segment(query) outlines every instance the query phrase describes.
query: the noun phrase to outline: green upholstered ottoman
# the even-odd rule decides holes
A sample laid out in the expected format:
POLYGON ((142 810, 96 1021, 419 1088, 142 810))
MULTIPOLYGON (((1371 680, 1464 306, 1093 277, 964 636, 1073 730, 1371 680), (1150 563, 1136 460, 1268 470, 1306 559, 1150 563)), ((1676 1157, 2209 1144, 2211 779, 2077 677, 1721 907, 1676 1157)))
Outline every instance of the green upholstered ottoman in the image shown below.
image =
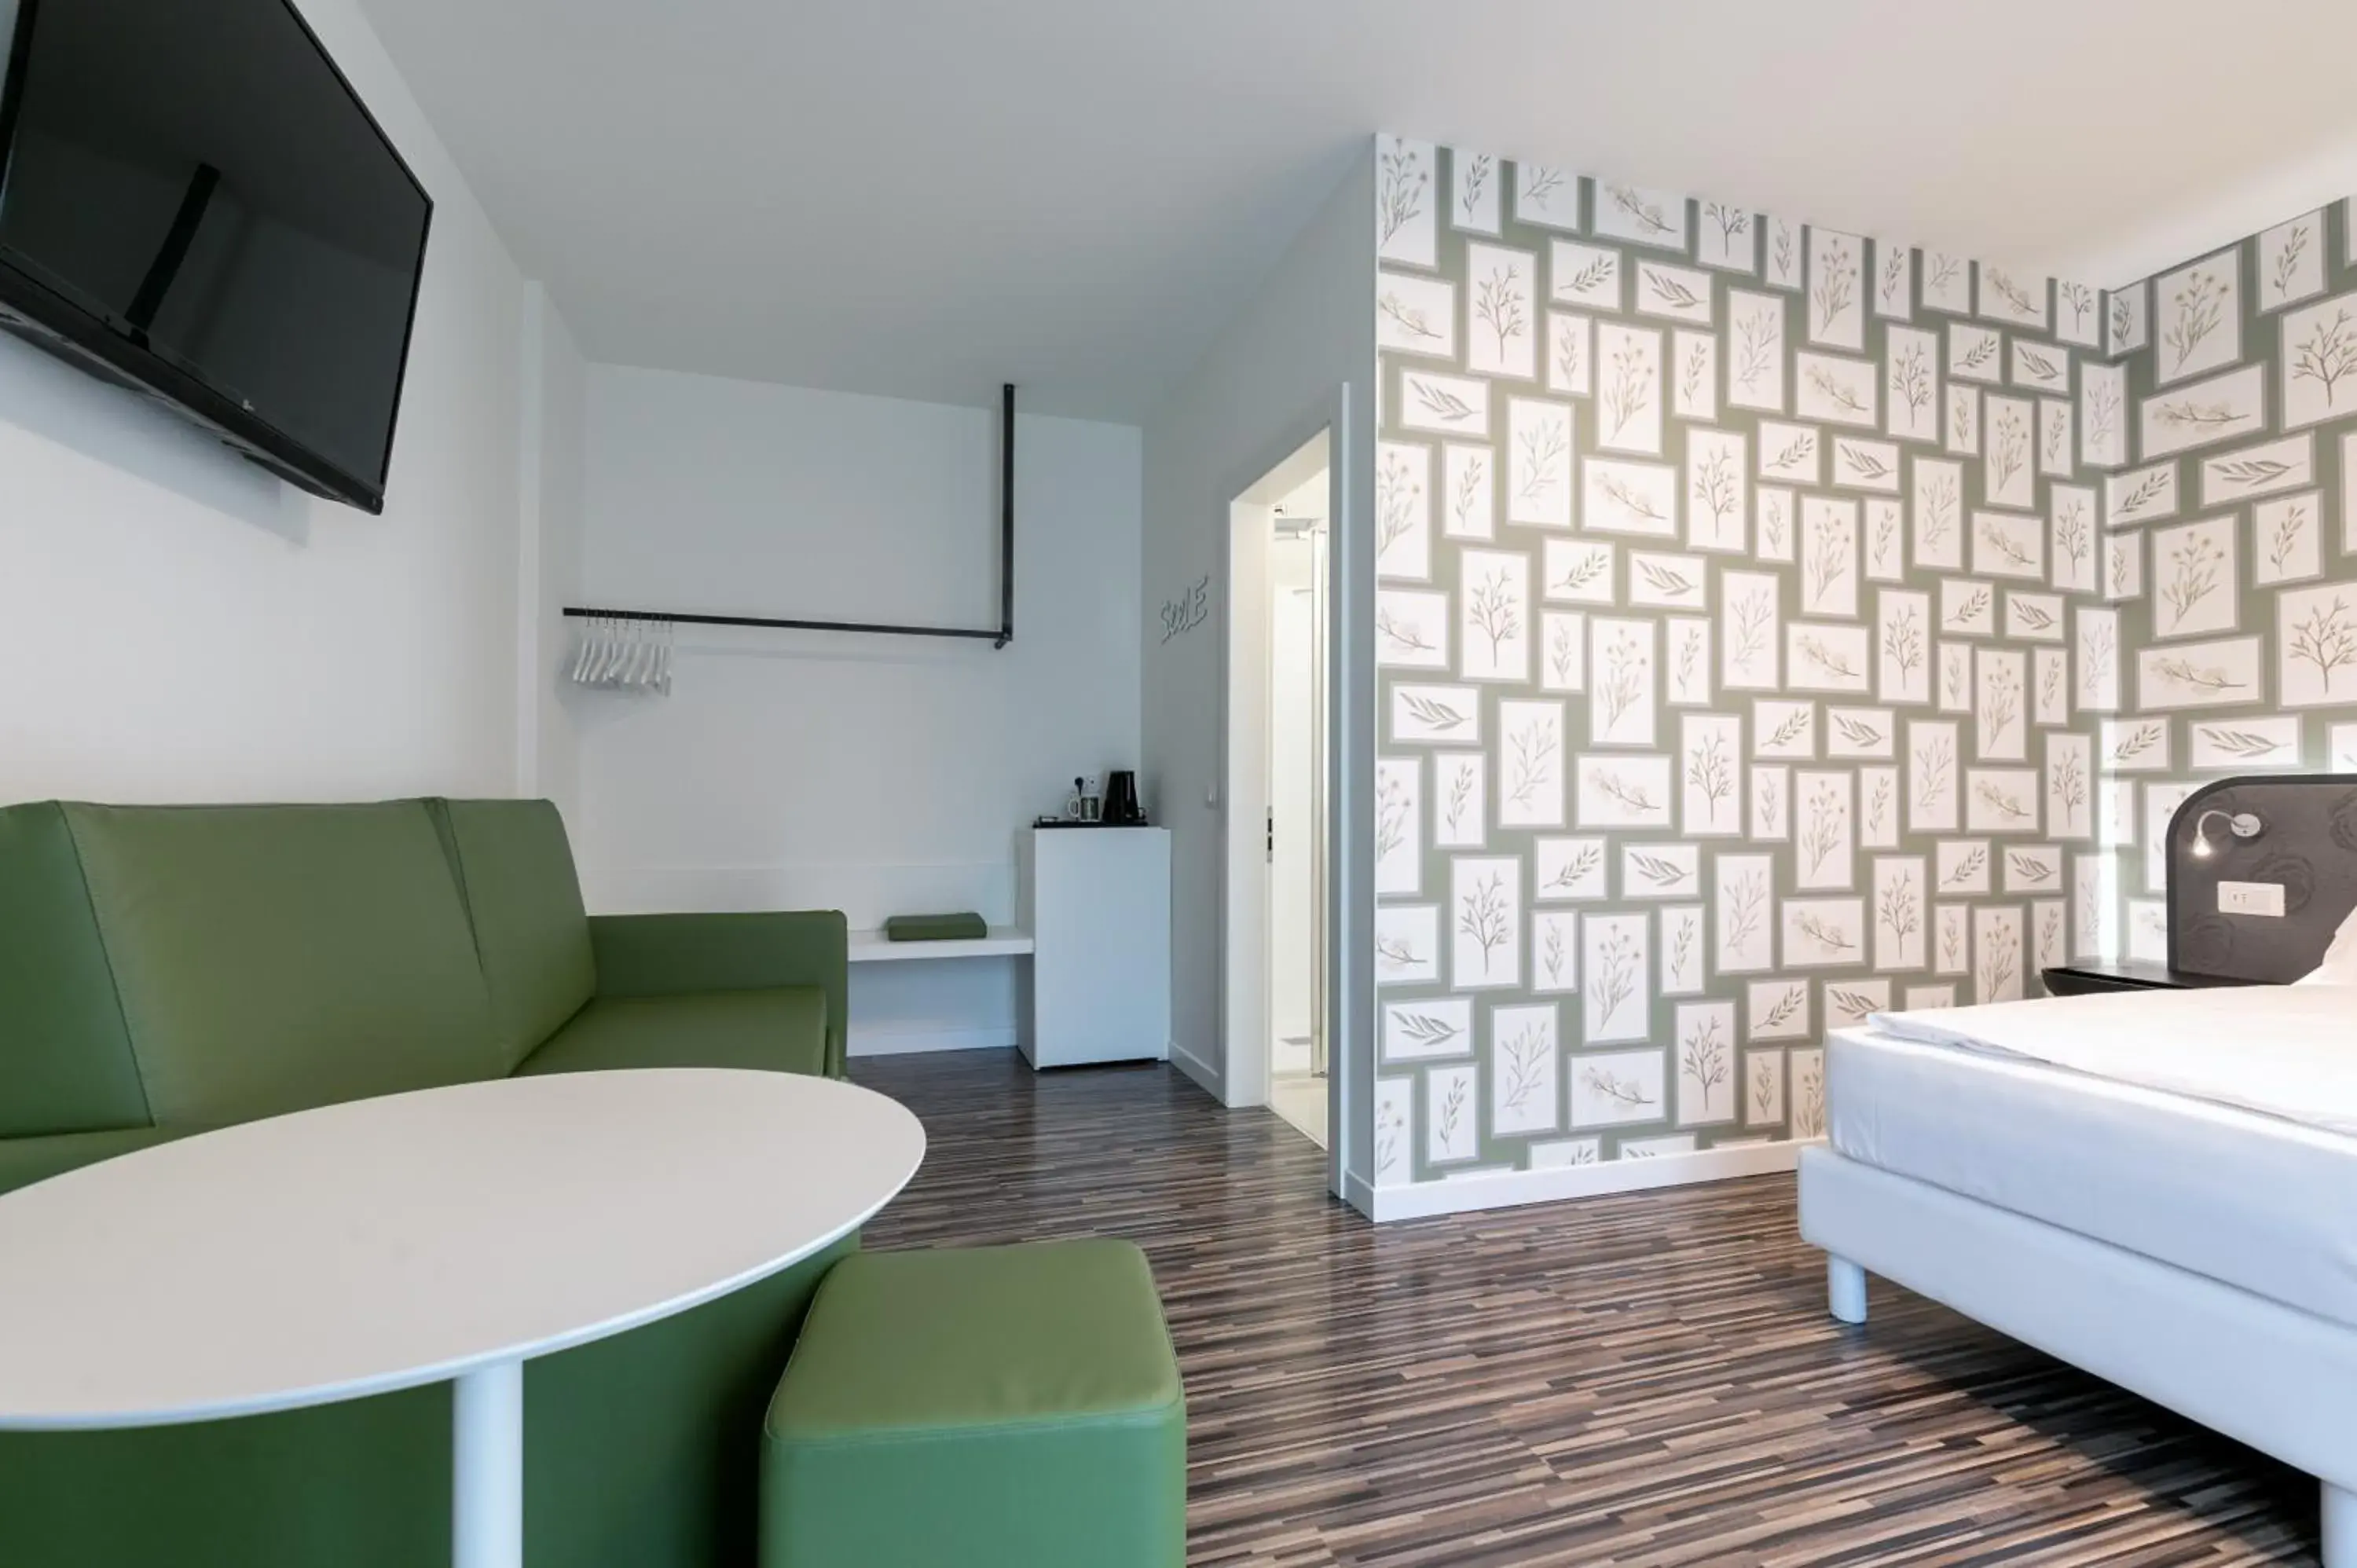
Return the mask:
POLYGON ((1179 1568, 1185 1557, 1185 1412, 1180 1377, 1147 1262, 1134 1244, 1096 1239, 984 1249, 854 1254, 834 1267, 822 1286, 767 1416, 761 1481, 762 1568, 877 1568, 936 1564, 970 1568, 1179 1568))

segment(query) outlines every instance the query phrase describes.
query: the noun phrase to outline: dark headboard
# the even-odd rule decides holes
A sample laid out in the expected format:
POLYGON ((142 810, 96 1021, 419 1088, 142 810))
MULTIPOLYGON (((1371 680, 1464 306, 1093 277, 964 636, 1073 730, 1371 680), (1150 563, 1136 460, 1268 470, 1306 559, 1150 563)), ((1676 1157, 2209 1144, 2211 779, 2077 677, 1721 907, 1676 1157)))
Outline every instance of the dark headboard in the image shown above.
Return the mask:
POLYGON ((2317 968, 2341 923, 2357 905, 2357 775, 2288 775, 2239 777, 2205 785, 2182 802, 2167 828, 2169 961, 2171 968, 2197 974, 2277 983, 2293 982, 2317 968), (2285 913, 2282 918, 2220 913, 2218 889, 2222 881, 2282 884, 2285 913), (2210 811, 2253 813, 2265 824, 2257 838, 2235 838, 2225 822, 2212 819, 2207 831, 2212 852, 2206 859, 2193 854, 2197 824, 2210 811))

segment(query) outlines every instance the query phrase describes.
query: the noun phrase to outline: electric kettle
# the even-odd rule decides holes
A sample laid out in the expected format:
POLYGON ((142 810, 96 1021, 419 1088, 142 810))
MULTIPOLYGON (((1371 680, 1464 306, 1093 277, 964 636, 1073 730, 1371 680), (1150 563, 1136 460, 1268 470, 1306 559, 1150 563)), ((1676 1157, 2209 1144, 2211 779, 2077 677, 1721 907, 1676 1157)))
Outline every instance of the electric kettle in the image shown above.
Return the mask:
POLYGON ((1104 823, 1117 825, 1143 823, 1145 818, 1137 789, 1136 773, 1131 770, 1115 770, 1107 774, 1102 811, 1102 820, 1104 823))

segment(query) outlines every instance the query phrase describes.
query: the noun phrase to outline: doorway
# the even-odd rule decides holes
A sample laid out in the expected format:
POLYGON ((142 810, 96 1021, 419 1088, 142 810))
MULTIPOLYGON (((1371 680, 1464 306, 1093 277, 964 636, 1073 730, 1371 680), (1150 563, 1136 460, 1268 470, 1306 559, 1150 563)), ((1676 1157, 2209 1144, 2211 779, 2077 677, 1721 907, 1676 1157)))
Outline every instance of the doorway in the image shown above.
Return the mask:
POLYGON ((1329 1119, 1325 991, 1326 826, 1325 768, 1328 526, 1325 515, 1329 477, 1322 468, 1273 510, 1267 583, 1269 620, 1267 779, 1268 1105, 1320 1148, 1327 1147, 1329 1119))
POLYGON ((1337 493, 1329 429, 1320 429, 1239 492, 1230 510, 1224 732, 1223 1100, 1232 1107, 1267 1107, 1327 1154, 1330 1185, 1339 1184, 1340 1086, 1333 1073, 1336 916, 1329 689, 1336 667, 1330 604, 1336 575, 1330 519, 1337 493))

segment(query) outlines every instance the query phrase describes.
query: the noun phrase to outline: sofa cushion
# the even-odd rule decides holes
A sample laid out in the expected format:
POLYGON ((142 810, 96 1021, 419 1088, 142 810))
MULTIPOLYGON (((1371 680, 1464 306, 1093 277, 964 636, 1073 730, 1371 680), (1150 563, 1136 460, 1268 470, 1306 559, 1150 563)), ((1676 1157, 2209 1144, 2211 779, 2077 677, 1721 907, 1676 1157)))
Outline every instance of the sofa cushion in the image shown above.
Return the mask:
POLYGON ((106 955, 64 809, 54 801, 0 809, 0 1138, 101 1131, 147 1124, 148 1111, 106 955))
POLYGON ((588 922, 562 817, 545 800, 430 801, 457 869, 500 1035, 502 1071, 511 1070, 552 1036, 590 999, 596 979, 588 922))
POLYGON ((500 1075, 490 1003, 459 894, 424 802, 412 801, 359 805, 135 808, 66 806, 154 1121, 161 1125, 229 1122, 350 1099, 500 1075))
POLYGON ((967 1568, 1178 1568, 1185 1556, 1186 1421, 1181 1380, 1147 1261, 1133 1243, 1101 1239, 981 1249, 857 1254, 840 1262, 822 1287, 767 1417, 762 1469, 763 1568, 820 1568, 841 1563, 958 1563, 967 1568))
POLYGON ((593 917, 590 922, 598 996, 609 998, 808 986, 820 988, 825 995, 830 1075, 842 1077, 845 1065, 848 1000, 848 942, 845 918, 840 911, 611 915, 593 917))
POLYGON ((815 986, 641 997, 601 997, 592 1002, 517 1069, 526 1074, 642 1068, 703 1068, 774 1070, 824 1075, 827 1060, 825 993, 815 986))

